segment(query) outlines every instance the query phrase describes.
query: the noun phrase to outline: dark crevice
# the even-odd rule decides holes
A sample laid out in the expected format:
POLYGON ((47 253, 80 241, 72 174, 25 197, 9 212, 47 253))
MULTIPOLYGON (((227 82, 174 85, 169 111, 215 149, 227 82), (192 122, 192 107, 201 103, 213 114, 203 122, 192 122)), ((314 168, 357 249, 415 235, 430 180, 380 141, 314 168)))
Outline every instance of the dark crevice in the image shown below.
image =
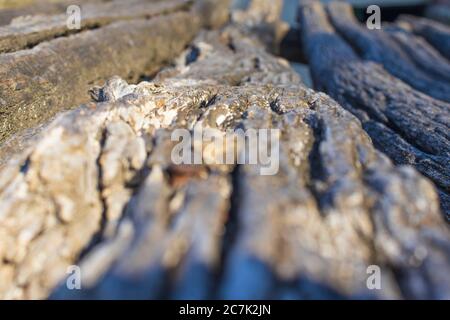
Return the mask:
POLYGON ((85 25, 78 29, 66 29, 65 31, 59 32, 46 36, 41 37, 35 41, 29 41, 25 44, 17 48, 3 48, 0 53, 11 53, 23 50, 29 50, 43 43, 62 38, 83 33, 89 31, 91 31, 103 28, 118 22, 138 20, 150 20, 154 18, 167 15, 178 12, 188 12, 192 5, 192 2, 187 2, 184 6, 167 10, 164 10, 156 14, 150 14, 139 16, 132 18, 128 18, 110 19, 112 20, 107 22, 101 23, 99 22, 85 25))
POLYGON ((352 38, 349 38, 347 34, 343 33, 337 26, 336 28, 336 23, 333 22, 333 19, 329 18, 330 23, 334 29, 335 32, 337 37, 342 40, 345 44, 349 46, 356 55, 361 58, 364 59, 366 53, 365 50, 367 48, 362 48, 357 45, 357 41, 355 42, 352 41, 352 38))
POLYGON ((191 45, 188 50, 189 50, 186 55, 185 58, 185 65, 188 66, 193 63, 197 61, 200 56, 201 52, 197 45, 191 45))
MULTIPOLYGON (((351 105, 355 110, 361 110, 365 112, 369 117, 372 121, 380 123, 385 126, 389 129, 396 134, 410 145, 421 152, 430 156, 437 155, 431 151, 433 150, 424 150, 425 148, 416 142, 405 134, 404 130, 397 125, 387 116, 382 112, 377 110, 373 110, 373 109, 359 102, 345 94, 344 100, 345 99, 347 103, 351 105), (381 114, 376 114, 379 112, 381 114)), ((345 106, 345 103, 341 105, 345 106)))
POLYGON ((231 36, 227 39, 227 47, 234 53, 238 52, 237 51, 237 49, 231 36))
POLYGON ((99 230, 94 235, 91 240, 89 244, 83 249, 79 255, 76 260, 76 264, 82 260, 89 252, 103 240, 103 236, 107 222, 107 205, 106 200, 103 196, 102 192, 104 188, 103 183, 103 170, 101 165, 100 160, 103 154, 104 147, 106 142, 106 138, 107 132, 105 128, 101 131, 101 137, 99 142, 100 146, 100 151, 96 160, 98 175, 97 189, 99 193, 99 198, 101 205, 101 218, 99 226, 99 230))
POLYGON ((217 94, 213 94, 212 97, 207 100, 205 100, 201 101, 200 106, 201 109, 206 109, 210 107, 215 104, 216 101, 218 96, 217 94))
MULTIPOLYGON (((230 205, 228 218, 225 224, 225 232, 222 238, 222 246, 220 254, 221 255, 220 262, 220 267, 215 275, 214 284, 211 290, 211 297, 220 293, 223 282, 222 280, 226 271, 226 267, 229 262, 232 249, 236 241, 239 230, 239 220, 238 213, 241 206, 242 196, 240 181, 242 179, 241 166, 237 165, 231 174, 232 192, 230 198, 230 205)), ((217 295, 215 298, 219 298, 217 295)))
POLYGON ((277 97, 269 102, 270 109, 276 114, 279 115, 283 115, 284 113, 280 105, 279 104, 279 97, 277 97))
POLYGON ((253 67, 255 70, 256 71, 261 71, 261 61, 259 57, 253 57, 252 61, 253 63, 253 67))
POLYGON ((0 51, 0 53, 11 53, 23 50, 28 50, 32 49, 41 44, 47 42, 61 38, 67 37, 73 35, 79 34, 88 31, 92 31, 98 29, 105 26, 100 24, 92 24, 94 25, 86 26, 77 30, 67 30, 63 32, 57 33, 47 37, 43 37, 35 41, 30 41, 26 44, 18 48, 6 48, 0 51))
POLYGON ((320 151, 320 146, 323 140, 323 125, 322 120, 315 115, 311 115, 311 116, 305 119, 306 123, 310 126, 313 132, 314 136, 314 142, 312 147, 308 158, 309 164, 309 169, 310 175, 308 183, 307 181, 307 186, 315 200, 320 211, 322 212, 325 205, 325 197, 318 188, 318 184, 325 181, 325 171, 323 165, 322 157, 320 151))

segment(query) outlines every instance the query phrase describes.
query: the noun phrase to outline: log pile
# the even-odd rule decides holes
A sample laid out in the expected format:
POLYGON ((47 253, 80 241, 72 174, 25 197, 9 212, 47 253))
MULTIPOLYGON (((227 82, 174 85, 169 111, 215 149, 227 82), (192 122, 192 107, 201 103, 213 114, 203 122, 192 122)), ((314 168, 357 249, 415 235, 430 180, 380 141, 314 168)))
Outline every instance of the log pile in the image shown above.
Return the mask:
POLYGON ((331 2, 328 6, 328 13, 333 26, 336 30, 361 56, 364 60, 376 62, 382 65, 384 69, 397 78, 408 84, 415 89, 435 98, 446 102, 450 102, 450 81, 444 81, 425 72, 411 60, 405 52, 397 43, 396 39, 392 39, 389 34, 382 30, 371 30, 357 21, 351 6, 344 2, 331 2))
POLYGON ((67 6, 74 5, 82 6, 88 3, 96 3, 105 2, 109 0, 46 0, 2 0, 0 3, 0 26, 7 25, 11 23, 15 18, 28 16, 41 15, 49 15, 60 14, 66 12, 67 6))
POLYGON ((130 81, 136 81, 143 77, 151 76, 160 68, 175 58, 194 37, 202 27, 210 26, 212 22, 219 25, 227 18, 213 11, 220 11, 226 3, 217 6, 203 5, 211 0, 203 0, 195 2, 183 0, 160 1, 134 0, 130 3, 116 0, 105 4, 86 5, 86 12, 82 11, 82 28, 66 34, 66 15, 60 15, 18 19, 8 26, 0 27, 0 52, 9 52, 0 56, 0 107, 2 111, 0 118, 0 143, 14 134, 41 124, 52 117, 58 112, 89 101, 88 91, 91 86, 102 83, 111 76, 118 75, 130 81))
MULTIPOLYGON (((192 2, 146 19, 107 22, 103 27, 45 41, 31 49, 21 50, 20 58, 46 62, 42 50, 62 50, 68 54, 82 54, 85 59, 64 65, 81 67, 87 75, 81 81, 58 73, 60 84, 47 93, 11 94, 3 96, 16 101, 54 99, 56 118, 45 123, 36 135, 0 169, 0 299, 183 299, 230 298, 257 299, 421 298, 450 299, 450 235, 439 205, 439 194, 444 205, 449 189, 448 103, 425 94, 389 74, 380 64, 362 59, 333 28, 323 7, 318 2, 301 6, 302 38, 317 88, 331 95, 308 89, 286 60, 271 55, 287 28, 279 19, 283 1, 253 0, 247 11, 232 12, 231 20, 224 25, 228 12, 214 0, 192 2), (228 131, 270 129, 279 131, 279 170, 272 176, 261 175, 262 164, 217 164, 210 159, 217 154, 236 154, 227 143, 225 150, 213 144, 202 145, 203 165, 173 164, 172 152, 177 144, 171 134, 180 127, 190 131, 213 128, 224 134, 228 131), (117 48, 119 67, 97 52, 96 63, 81 48, 84 39, 97 48, 95 40, 104 39, 98 48, 117 48), (91 70, 105 62, 118 75, 99 87, 89 80, 91 70), (82 290, 70 290, 66 284, 67 269, 73 265, 81 267, 82 290), (382 290, 368 290, 368 266, 378 265, 382 272, 382 290), (88 85, 92 101, 69 111, 76 99, 88 85), (120 47, 132 26, 137 28, 136 45, 120 47), (133 80, 150 66, 156 76, 133 85, 133 80), (143 61, 140 50, 151 53, 143 61), (201 12, 211 13, 207 22, 201 12), (170 60, 172 65, 159 69, 170 60)), ((439 53, 426 42, 420 42, 424 49, 407 63, 439 53)), ((431 82, 445 82, 446 74, 435 69, 431 82)), ((394 27, 386 37, 400 37, 409 31, 394 27)), ((18 59, 18 51, 0 54, 2 59, 18 59)), ((167 1, 164 6, 181 1, 167 1)))
POLYGON ((444 101, 450 90, 450 86, 442 73, 427 64, 426 60, 433 61, 432 56, 437 56, 436 65, 448 70, 450 63, 429 44, 405 31, 382 30, 370 31, 357 24, 353 18, 350 23, 339 20, 339 15, 350 16, 350 9, 343 3, 330 3, 328 10, 319 3, 307 2, 302 7, 300 20, 302 24, 304 48, 307 53, 312 73, 316 86, 329 94, 355 115, 357 116, 377 147, 390 157, 396 164, 412 164, 423 174, 434 181, 438 188, 444 213, 449 217, 450 209, 449 183, 450 179, 450 138, 449 134, 450 118, 450 103, 430 97, 432 92, 441 95, 444 101), (416 53, 407 53, 407 42, 411 43, 409 39, 413 39, 420 45, 416 53), (440 83, 440 92, 434 90, 438 87, 431 86, 431 82, 435 84, 440 83), (413 85, 422 86, 422 93, 415 89, 413 85), (426 85, 422 76, 432 81, 426 85), (344 38, 338 30, 349 34, 344 38), (405 78, 407 84, 394 76, 405 78), (393 41, 404 36, 407 40, 393 41), (357 53, 353 46, 359 49, 357 53))

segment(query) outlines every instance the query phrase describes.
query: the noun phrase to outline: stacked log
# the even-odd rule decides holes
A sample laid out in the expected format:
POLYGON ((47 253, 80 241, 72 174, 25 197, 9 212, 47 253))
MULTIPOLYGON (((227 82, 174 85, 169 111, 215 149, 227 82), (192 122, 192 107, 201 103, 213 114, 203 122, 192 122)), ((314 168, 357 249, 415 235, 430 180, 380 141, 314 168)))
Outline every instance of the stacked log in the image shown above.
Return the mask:
MULTIPOLYGON (((276 40, 276 31, 268 42, 267 33, 256 32, 276 24, 268 6, 256 6, 235 15, 232 23, 216 31, 201 31, 171 67, 159 72, 153 80, 135 85, 117 77, 91 91, 95 102, 64 113, 45 127, 31 146, 8 162, 0 172, 0 298, 90 298, 95 299, 214 298, 449 298, 449 234, 440 214, 438 196, 430 182, 408 166, 396 166, 375 148, 357 118, 325 94, 306 88, 287 62, 268 53, 266 46, 276 40), (269 177, 260 174, 265 164, 214 163, 213 155, 237 152, 231 145, 223 149, 210 144, 202 145, 203 165, 174 164, 172 153, 178 142, 172 139, 172 133, 181 127, 193 133, 200 129, 216 129, 223 133, 241 130, 276 129, 279 134, 279 170, 269 177), (82 290, 70 290, 64 278, 71 264, 81 267, 82 290), (373 264, 382 269, 382 290, 370 291, 367 285, 367 270, 373 264)), ((353 54, 331 31, 323 30, 323 14, 304 19, 311 31, 308 36, 322 35, 327 42, 318 41, 318 49, 308 41, 310 53, 319 52, 329 58, 342 59, 327 47, 329 41, 353 54)), ((429 98, 432 104, 437 111, 442 104, 429 98)))
MULTIPOLYGON (((450 104, 433 98, 415 89, 391 74, 404 77, 410 72, 411 78, 408 83, 417 84, 414 73, 425 75, 430 79, 439 77, 426 72, 422 65, 413 63, 400 46, 394 46, 389 32, 364 30, 359 26, 349 27, 339 20, 338 15, 345 4, 337 3, 329 5, 328 16, 324 7, 318 3, 307 3, 302 6, 301 19, 304 47, 308 57, 316 87, 328 93, 350 111, 357 116, 377 147, 391 158, 396 164, 409 164, 414 166, 423 174, 434 181, 440 193, 443 212, 448 218, 450 213, 449 183, 450 179, 450 145, 449 141, 450 104), (355 37, 348 37, 344 40, 334 27, 344 32, 356 32, 355 37), (398 68, 394 66, 394 60, 391 54, 394 50, 399 54, 397 64, 398 68), (361 50, 363 58, 354 51, 350 43, 361 50), (381 56, 372 55, 372 49, 381 56), (372 62, 376 58, 382 65, 372 62)), ((438 54, 428 46, 423 44, 424 51, 415 54, 438 54)), ((448 63, 442 56, 439 61, 448 69, 448 63)), ((442 94, 446 95, 450 91, 443 89, 442 94)), ((423 62, 423 57, 415 57, 423 62)), ((433 90, 423 90, 430 94, 433 90)))
POLYGON ((143 77, 151 76, 181 53, 202 27, 215 27, 224 23, 228 13, 226 1, 221 1, 219 6, 208 4, 211 0, 188 1, 182 0, 159 1, 135 0, 126 3, 117 0, 112 2, 87 5, 82 13, 81 29, 67 32, 66 15, 60 15, 20 19, 7 26, 0 28, 0 51, 8 53, 0 54, 0 107, 2 111, 0 117, 0 142, 3 142, 12 135, 27 129, 40 125, 61 111, 89 101, 88 90, 91 86, 101 83, 110 77, 117 75, 134 82, 143 77))
POLYGON ((448 59, 450 59, 450 27, 428 19, 424 18, 420 18, 408 16, 404 16, 399 18, 399 24, 415 33, 416 34, 424 38, 431 44, 444 56, 448 59))
POLYGON ((408 56, 391 36, 383 30, 371 30, 357 21, 351 6, 344 2, 331 2, 328 6, 328 13, 333 25, 338 33, 343 36, 348 43, 357 50, 357 51, 365 60, 372 61, 379 63, 389 72, 396 77, 418 90, 443 101, 450 102, 450 81, 444 81, 439 78, 436 78, 420 69, 408 56))

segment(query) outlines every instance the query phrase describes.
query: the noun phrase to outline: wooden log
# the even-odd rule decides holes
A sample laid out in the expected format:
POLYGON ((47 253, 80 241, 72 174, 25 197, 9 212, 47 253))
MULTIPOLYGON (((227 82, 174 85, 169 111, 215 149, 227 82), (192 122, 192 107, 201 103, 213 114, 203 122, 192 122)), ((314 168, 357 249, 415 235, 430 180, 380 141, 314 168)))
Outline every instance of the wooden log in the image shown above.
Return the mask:
POLYGON ((81 32, 85 30, 98 28, 112 23, 118 21, 147 18, 182 10, 188 8, 190 1, 184 0, 174 0, 153 2, 146 0, 136 0, 124 2, 115 0, 111 2, 103 3, 96 3, 84 5, 80 13, 80 29, 68 29, 67 24, 68 18, 66 14, 47 16, 37 15, 14 20, 11 24, 0 28, 0 52, 11 52, 32 47, 37 44, 59 37, 81 32))
POLYGON ((320 4, 304 5, 302 12, 303 41, 307 52, 314 81, 318 88, 328 93, 358 117, 376 145, 397 163, 414 165, 421 173, 433 180, 444 196, 440 198, 445 215, 449 216, 448 201, 450 174, 449 157, 450 153, 449 134, 450 105, 418 92, 398 79, 391 76, 378 64, 361 60, 347 43, 335 31, 328 20, 324 9, 320 4))
POLYGON ((450 60, 450 27, 444 25, 429 19, 424 18, 420 18, 404 15, 406 16, 400 16, 398 21, 399 25, 410 30, 419 35, 423 37, 439 51, 445 57, 450 60))
POLYGON ((443 3, 439 4, 433 4, 426 7, 424 14, 425 17, 432 20, 435 20, 443 24, 450 26, 450 3, 443 3))
POLYGON ((68 6, 73 5, 77 5, 81 7, 88 3, 96 3, 105 2, 109 0, 26 0, 22 1, 9 1, 9 3, 0 4, 0 26, 7 25, 11 23, 16 18, 25 16, 40 15, 49 15, 64 14, 66 11, 68 6))
POLYGON ((364 59, 380 63, 388 72, 412 86, 412 87, 433 97, 450 103, 450 81, 444 81, 429 74, 418 68, 414 62, 396 41, 391 38, 382 30, 370 30, 359 23, 354 15, 351 5, 343 2, 331 2, 327 7, 330 18, 337 31, 361 54, 364 59))
MULTIPOLYGON (((447 298, 449 294, 448 271, 449 235, 440 215, 437 195, 429 181, 407 166, 395 166, 374 147, 358 120, 325 94, 305 88, 287 62, 269 54, 257 34, 248 37, 248 26, 235 23, 219 31, 201 33, 173 67, 162 72, 151 82, 130 85, 117 77, 92 91, 98 103, 67 112, 50 124, 35 143, 20 156, 16 156, 0 172, 0 240, 1 298, 43 298, 51 292, 51 298, 128 298, 276 298, 288 290, 302 298, 369 297, 420 297, 447 298), (171 134, 179 128, 194 130, 213 128, 225 133, 229 130, 279 129, 279 151, 272 154, 279 160, 279 170, 272 176, 260 175, 266 164, 221 164, 211 161, 214 155, 237 151, 230 143, 223 149, 207 142, 200 148, 205 161, 198 165, 175 165, 171 152, 179 141, 172 141, 171 134), (82 290, 68 290, 64 281, 53 291, 58 281, 66 275, 67 265, 81 266, 82 290), (382 269, 383 289, 371 295, 367 287, 367 268, 374 263, 382 269)), ((253 151, 257 146, 249 143, 248 148, 253 151)))
MULTIPOLYGON (((0 109, 2 110, 0 118, 0 143, 13 134, 43 123, 60 111, 89 101, 88 88, 115 74, 136 82, 141 76, 150 76, 180 53, 205 23, 209 23, 208 19, 202 18, 207 12, 202 4, 205 0, 201 0, 189 11, 182 11, 154 17, 148 20, 142 19, 116 22, 97 29, 91 30, 41 43, 30 49, 0 55, 0 109)), ((224 23, 223 19, 215 23, 224 23)))

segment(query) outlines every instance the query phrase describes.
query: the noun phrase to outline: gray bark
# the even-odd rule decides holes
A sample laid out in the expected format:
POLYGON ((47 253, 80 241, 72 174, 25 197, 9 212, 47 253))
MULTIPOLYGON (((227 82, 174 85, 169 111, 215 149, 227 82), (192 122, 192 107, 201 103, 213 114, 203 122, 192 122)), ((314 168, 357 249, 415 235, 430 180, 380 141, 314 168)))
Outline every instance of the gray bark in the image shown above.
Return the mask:
POLYGON ((450 153, 449 132, 450 104, 432 98, 415 90, 390 74, 378 64, 360 59, 350 46, 335 31, 328 19, 324 8, 318 3, 303 6, 301 19, 304 45, 308 56, 312 74, 317 88, 324 90, 359 118, 375 145, 397 163, 414 165, 421 173, 433 180, 441 192, 442 207, 445 215, 449 216, 449 204, 448 200, 450 175, 449 157, 450 153))
POLYGON ((11 23, 15 18, 36 15, 47 15, 64 14, 69 5, 78 5, 82 7, 86 4, 95 2, 96 3, 106 2, 109 0, 38 0, 16 0, 13 2, 10 1, 6 4, 0 5, 0 26, 7 25, 11 23))
POLYGON ((410 32, 392 25, 384 29, 393 39, 395 41, 401 46, 403 50, 417 66, 419 68, 431 76, 444 82, 450 82, 450 61, 443 56, 423 38, 416 36, 410 32))
MULTIPOLYGON (((96 104, 65 112, 43 130, 36 142, 21 155, 13 158, 0 172, 0 275, 0 297, 5 298, 42 298, 51 293, 51 298, 139 298, 281 298, 287 296, 302 298, 378 297, 385 298, 449 298, 449 234, 440 214, 438 197, 431 183, 409 166, 395 166, 376 149, 356 118, 328 96, 306 88, 286 61, 272 56, 265 50, 266 38, 251 32, 255 24, 235 23, 220 30, 200 33, 174 66, 163 71, 151 82, 129 85, 123 79, 113 78, 105 86, 92 89, 96 104), (280 129, 279 172, 273 176, 260 176, 261 165, 173 165, 171 152, 178 141, 172 141, 170 135, 177 127, 194 130, 197 126, 220 129, 280 129), (81 266, 82 290, 67 290, 63 279, 68 265, 81 266), (374 264, 382 267, 382 291, 368 291, 366 268, 374 264)), ((219 151, 210 145, 203 145, 205 158, 219 151)), ((262 25, 267 21, 261 16, 255 21, 262 25)))
POLYGON ((354 16, 352 7, 348 4, 343 2, 331 2, 328 6, 328 11, 331 22, 336 29, 361 55, 365 60, 372 61, 379 63, 390 73, 416 89, 438 99, 448 102, 450 102, 450 81, 439 78, 427 73, 420 69, 396 41, 389 36, 384 30, 370 30, 365 26, 361 25, 354 16))
POLYGON ((8 25, 0 27, 0 52, 12 52, 32 47, 42 42, 56 38, 61 37, 91 29, 99 28, 117 21, 150 18, 189 8, 189 1, 183 0, 150 1, 146 0, 135 0, 123 1, 115 0, 115 1, 104 3, 88 3, 82 6, 80 14, 80 29, 69 29, 67 26, 68 16, 64 11, 62 14, 49 16, 41 15, 27 16, 15 19, 8 25))

